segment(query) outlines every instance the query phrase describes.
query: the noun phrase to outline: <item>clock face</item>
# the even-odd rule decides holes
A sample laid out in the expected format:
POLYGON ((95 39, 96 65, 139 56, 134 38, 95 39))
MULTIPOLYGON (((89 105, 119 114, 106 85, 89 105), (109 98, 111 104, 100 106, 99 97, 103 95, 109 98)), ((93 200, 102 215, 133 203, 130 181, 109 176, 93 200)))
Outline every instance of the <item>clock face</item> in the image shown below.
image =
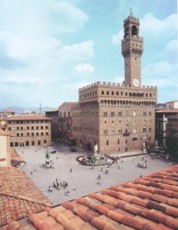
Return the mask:
POLYGON ((138 79, 134 79, 133 81, 133 85, 136 87, 140 86, 139 85, 139 80, 138 79))

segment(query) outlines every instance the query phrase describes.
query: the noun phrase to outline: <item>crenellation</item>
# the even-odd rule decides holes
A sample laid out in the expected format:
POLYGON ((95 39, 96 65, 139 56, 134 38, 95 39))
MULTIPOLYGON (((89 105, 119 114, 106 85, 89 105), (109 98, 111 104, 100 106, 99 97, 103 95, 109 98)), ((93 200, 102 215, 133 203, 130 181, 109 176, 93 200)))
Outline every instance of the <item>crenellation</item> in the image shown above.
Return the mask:
POLYGON ((121 85, 121 83, 103 82, 97 82, 93 83, 84 87, 80 88, 79 91, 83 93, 85 91, 93 90, 93 88, 99 89, 100 87, 100 90, 103 86, 103 89, 106 88, 114 89, 119 90, 136 90, 136 91, 140 90, 144 90, 144 91, 148 90, 153 91, 157 90, 157 87, 156 86, 144 85, 143 85, 139 87, 134 87, 134 88, 129 85, 130 84, 122 83, 121 85))
POLYGON ((124 20, 124 24, 126 24, 130 22, 130 21, 134 21, 132 22, 137 23, 135 22, 139 23, 139 18, 133 17, 131 14, 129 17, 124 20))

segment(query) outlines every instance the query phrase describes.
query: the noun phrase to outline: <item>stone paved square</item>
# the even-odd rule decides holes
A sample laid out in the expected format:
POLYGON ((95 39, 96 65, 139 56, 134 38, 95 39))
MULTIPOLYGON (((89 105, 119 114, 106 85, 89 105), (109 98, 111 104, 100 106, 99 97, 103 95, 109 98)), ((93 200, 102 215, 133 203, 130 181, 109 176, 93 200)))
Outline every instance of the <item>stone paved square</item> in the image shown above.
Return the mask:
POLYGON ((57 151, 56 153, 50 154, 50 158, 54 163, 54 168, 43 168, 42 165, 45 161, 46 149, 44 148, 16 148, 16 150, 21 157, 27 162, 23 169, 26 173, 32 180, 35 184, 49 199, 55 205, 62 203, 62 202, 72 200, 78 197, 84 196, 91 192, 96 192, 114 185, 118 185, 125 182, 135 179, 142 175, 146 175, 159 170, 169 167, 170 161, 166 160, 158 159, 151 159, 150 156, 146 155, 124 158, 115 163, 108 168, 108 166, 96 166, 92 170, 90 166, 83 166, 76 160, 77 156, 86 155, 81 149, 76 152, 70 152, 69 147, 61 145, 56 145, 58 146, 54 146, 57 151), (54 188, 52 192, 48 192, 48 187, 52 185, 56 178, 60 181, 66 181, 68 184, 68 188, 69 194, 67 195, 65 194, 65 190, 63 189, 58 190, 54 188), (147 162, 148 167, 146 169, 140 168, 136 165, 144 158, 147 162), (100 184, 96 183, 98 182, 97 178, 100 173, 101 177, 100 184), (108 170, 108 174, 105 174, 106 170, 108 170), (103 171, 100 169, 103 168, 103 171), (72 172, 69 170, 72 169, 72 172), (73 188, 76 187, 76 190, 73 188))

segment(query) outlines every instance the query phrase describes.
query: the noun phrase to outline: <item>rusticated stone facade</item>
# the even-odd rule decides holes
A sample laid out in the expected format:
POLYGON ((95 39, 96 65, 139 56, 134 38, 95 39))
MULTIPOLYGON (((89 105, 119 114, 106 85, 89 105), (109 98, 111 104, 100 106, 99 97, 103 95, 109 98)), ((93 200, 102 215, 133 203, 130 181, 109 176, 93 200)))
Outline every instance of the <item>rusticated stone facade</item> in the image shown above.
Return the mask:
POLYGON ((79 105, 73 108, 72 118, 73 132, 73 137, 76 141, 77 145, 89 150, 93 150, 94 145, 98 144, 100 154, 107 154, 114 153, 137 150, 141 150, 144 141, 149 142, 155 142, 155 107, 157 99, 157 88, 152 86, 141 86, 141 57, 143 50, 143 38, 139 37, 139 20, 131 15, 124 21, 124 36, 122 40, 122 53, 124 58, 125 76, 123 84, 114 83, 98 82, 79 89, 79 105))
POLYGON ((80 107, 73 109, 73 129, 77 143, 88 149, 93 149, 93 146, 97 143, 99 147, 99 151, 102 153, 107 153, 122 152, 141 149, 144 140, 154 142, 155 118, 155 106, 157 95, 155 87, 144 87, 134 88, 123 85, 97 82, 97 83, 79 89, 80 107))

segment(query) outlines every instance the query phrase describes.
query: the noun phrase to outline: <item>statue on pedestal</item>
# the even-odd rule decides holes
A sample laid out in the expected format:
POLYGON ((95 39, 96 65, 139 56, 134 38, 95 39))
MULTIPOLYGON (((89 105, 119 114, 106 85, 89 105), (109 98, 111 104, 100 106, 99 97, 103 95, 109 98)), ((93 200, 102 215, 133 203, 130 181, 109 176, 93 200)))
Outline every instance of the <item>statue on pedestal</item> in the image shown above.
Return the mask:
POLYGON ((144 141, 142 145, 143 147, 143 153, 146 154, 147 153, 146 142, 144 141))

